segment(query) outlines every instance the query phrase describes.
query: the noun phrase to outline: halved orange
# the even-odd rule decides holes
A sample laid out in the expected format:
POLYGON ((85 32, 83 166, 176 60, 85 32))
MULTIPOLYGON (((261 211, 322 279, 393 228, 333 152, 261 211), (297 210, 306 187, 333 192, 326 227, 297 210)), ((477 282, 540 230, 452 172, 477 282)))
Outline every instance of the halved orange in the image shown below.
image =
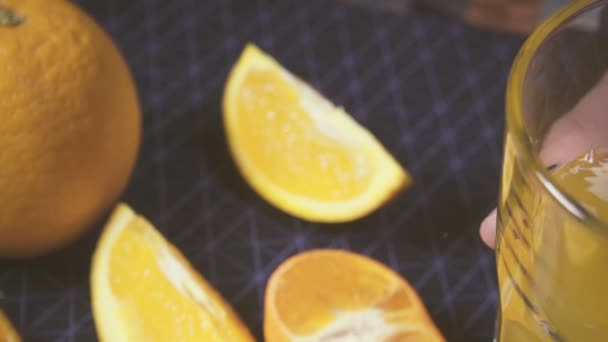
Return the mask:
POLYGON ((198 274, 180 252, 174 247, 144 218, 135 214, 126 204, 120 204, 115 210, 105 228, 94 254, 91 277, 93 313, 98 334, 101 340, 110 342, 131 341, 223 341, 229 342, 254 341, 252 336, 220 294, 198 274))
POLYGON ((0 342, 20 342, 21 339, 16 330, 8 318, 2 310, 0 310, 0 342))
POLYGON ((223 109, 224 124, 231 153, 242 175, 255 191, 272 204, 290 214, 310 221, 327 222, 344 222, 362 217, 376 209, 409 184, 411 180, 408 174, 371 133, 359 124, 341 108, 335 106, 304 82, 289 72, 270 56, 251 44, 246 47, 232 70, 224 90, 223 109))
POLYGON ((347 251, 328 249, 321 249, 304 252, 290 258, 281 264, 271 276, 266 291, 264 328, 265 342, 302 341, 404 341, 424 342, 445 341, 431 319, 422 301, 414 289, 400 276, 384 265, 368 257, 347 251))

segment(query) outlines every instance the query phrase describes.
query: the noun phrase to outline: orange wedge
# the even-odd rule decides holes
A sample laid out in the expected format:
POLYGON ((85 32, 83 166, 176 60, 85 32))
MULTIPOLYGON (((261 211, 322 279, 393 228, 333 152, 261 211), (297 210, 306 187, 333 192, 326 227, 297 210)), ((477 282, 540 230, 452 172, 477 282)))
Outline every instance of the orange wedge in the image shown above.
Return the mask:
POLYGON ((271 57, 252 45, 248 45, 232 70, 224 90, 223 117, 227 138, 232 155, 242 175, 255 191, 273 205, 294 216, 311 221, 326 222, 344 222, 362 217, 376 209, 409 184, 411 179, 408 174, 372 134, 359 124, 341 108, 335 106, 308 85, 290 73, 271 57))
POLYGON ((180 252, 161 236, 159 232, 144 218, 136 215, 127 205, 121 204, 115 210, 106 226, 97 246, 93 259, 91 278, 93 312, 97 331, 101 341, 113 342, 128 341, 224 341, 229 342, 254 341, 252 336, 220 294, 197 273, 180 252))
POLYGON ((381 341, 426 342, 445 341, 432 321, 422 301, 414 289, 400 276, 382 264, 364 256, 341 250, 312 250, 292 257, 280 265, 270 278, 266 291, 264 330, 266 342, 301 341, 381 341))
POLYGON ((0 342, 20 342, 21 340, 20 336, 17 333, 15 329, 8 318, 2 310, 0 310, 0 342))

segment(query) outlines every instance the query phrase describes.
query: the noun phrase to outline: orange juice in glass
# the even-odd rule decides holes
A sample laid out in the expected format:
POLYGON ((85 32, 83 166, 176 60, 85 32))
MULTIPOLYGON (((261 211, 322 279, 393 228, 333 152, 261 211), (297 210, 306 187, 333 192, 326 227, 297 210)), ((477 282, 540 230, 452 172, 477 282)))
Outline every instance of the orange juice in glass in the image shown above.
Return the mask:
POLYGON ((549 19, 530 36, 518 55, 511 71, 507 94, 507 120, 497 226, 497 263, 500 297, 500 305, 495 340, 502 342, 567 341, 581 342, 608 341, 608 31, 608 1, 575 1, 549 19))

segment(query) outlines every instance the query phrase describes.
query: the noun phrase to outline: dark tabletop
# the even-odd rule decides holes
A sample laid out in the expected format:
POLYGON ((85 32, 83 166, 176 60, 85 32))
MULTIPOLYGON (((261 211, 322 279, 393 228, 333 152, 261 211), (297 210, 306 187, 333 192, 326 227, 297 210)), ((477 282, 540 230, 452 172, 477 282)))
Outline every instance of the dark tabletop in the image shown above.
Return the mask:
MULTIPOLYGON (((315 247, 344 248, 367 254, 389 265, 412 283, 424 299, 435 322, 450 341, 490 341, 493 330, 497 297, 493 254, 482 245, 477 234, 478 222, 495 205, 497 195, 504 119, 504 90, 508 70, 522 38, 476 30, 442 14, 419 8, 405 15, 378 12, 325 0, 287 1, 218 0, 214 1, 184 0, 81 0, 80 4, 110 32, 127 58, 136 79, 144 112, 144 137, 139 162, 123 199, 152 221, 225 296, 261 341, 263 294, 268 275, 289 255, 315 247), (220 100, 226 75, 247 41, 253 41, 338 104, 342 104, 360 122, 371 130, 413 175, 415 185, 371 216, 355 222, 331 227, 297 220, 264 203, 239 176, 227 150, 221 122, 220 100)), ((32 262, 0 262, 0 307, 4 307, 27 341, 96 341, 90 306, 88 275, 91 253, 99 233, 98 227, 77 243, 56 254, 32 262)))

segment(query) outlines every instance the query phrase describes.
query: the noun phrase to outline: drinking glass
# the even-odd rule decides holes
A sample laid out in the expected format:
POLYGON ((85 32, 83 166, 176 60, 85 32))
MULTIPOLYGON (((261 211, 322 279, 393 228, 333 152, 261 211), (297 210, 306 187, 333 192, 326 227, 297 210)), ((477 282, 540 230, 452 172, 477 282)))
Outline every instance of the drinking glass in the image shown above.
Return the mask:
POLYGON ((500 298, 495 340, 503 342, 555 341, 591 342, 608 340, 608 148, 608 77, 605 70, 608 63, 608 1, 575 1, 551 17, 532 34, 521 49, 512 67, 506 94, 506 123, 503 162, 498 209, 496 251, 500 298))

